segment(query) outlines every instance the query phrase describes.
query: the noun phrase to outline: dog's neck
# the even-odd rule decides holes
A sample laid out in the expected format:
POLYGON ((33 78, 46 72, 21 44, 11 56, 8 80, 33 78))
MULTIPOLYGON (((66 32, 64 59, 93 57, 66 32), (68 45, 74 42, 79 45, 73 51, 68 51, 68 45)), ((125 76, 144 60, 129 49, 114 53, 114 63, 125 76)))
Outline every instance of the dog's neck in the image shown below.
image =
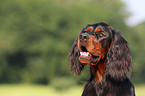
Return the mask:
POLYGON ((89 66, 91 67, 91 71, 93 72, 91 72, 93 76, 94 76, 97 81, 97 82, 101 82, 103 78, 103 76, 105 72, 106 62, 106 58, 105 60, 101 60, 104 62, 99 62, 98 64, 94 66, 93 65, 89 66))

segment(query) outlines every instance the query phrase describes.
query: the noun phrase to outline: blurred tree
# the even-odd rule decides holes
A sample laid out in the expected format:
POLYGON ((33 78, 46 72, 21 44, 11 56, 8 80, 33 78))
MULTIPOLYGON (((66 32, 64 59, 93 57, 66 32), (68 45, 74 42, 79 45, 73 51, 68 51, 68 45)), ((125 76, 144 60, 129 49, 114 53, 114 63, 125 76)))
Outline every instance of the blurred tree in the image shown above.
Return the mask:
POLYGON ((133 61, 134 64, 133 69, 134 67, 133 74, 134 72, 133 77, 135 82, 140 83, 144 83, 145 79, 144 75, 145 73, 145 68, 144 63, 145 65, 145 58, 144 60, 145 54, 144 55, 145 51, 145 42, 144 44, 145 37, 144 39, 145 33, 144 34, 145 28, 145 22, 143 23, 142 23, 133 28, 135 31, 136 29, 135 33, 137 33, 133 36, 132 40, 133 38, 132 42, 133 40, 132 44, 131 49, 132 47, 132 51, 134 51, 132 57, 133 55, 133 59, 134 63, 133 61))

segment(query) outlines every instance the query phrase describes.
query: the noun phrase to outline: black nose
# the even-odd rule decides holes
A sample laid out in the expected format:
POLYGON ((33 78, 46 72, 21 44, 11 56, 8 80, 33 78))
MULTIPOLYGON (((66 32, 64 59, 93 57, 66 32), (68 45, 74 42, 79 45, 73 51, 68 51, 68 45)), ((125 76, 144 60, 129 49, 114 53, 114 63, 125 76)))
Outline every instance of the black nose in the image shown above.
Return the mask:
POLYGON ((89 40, 89 36, 88 35, 83 33, 84 34, 80 34, 79 37, 79 38, 81 41, 85 41, 89 40))

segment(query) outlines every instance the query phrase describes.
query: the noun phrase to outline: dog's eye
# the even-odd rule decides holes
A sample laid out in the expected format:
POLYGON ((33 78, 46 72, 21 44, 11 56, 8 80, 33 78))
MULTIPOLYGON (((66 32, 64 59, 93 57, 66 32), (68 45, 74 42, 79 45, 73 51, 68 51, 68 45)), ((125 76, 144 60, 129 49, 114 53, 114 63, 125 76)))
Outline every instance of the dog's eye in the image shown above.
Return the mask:
POLYGON ((97 34, 96 32, 96 36, 98 39, 105 36, 106 35, 102 32, 98 32, 97 34))
POLYGON ((86 33, 87 31, 87 29, 83 29, 85 30, 81 33, 86 33))
POLYGON ((106 35, 102 32, 101 32, 97 35, 100 37, 102 37, 106 35))

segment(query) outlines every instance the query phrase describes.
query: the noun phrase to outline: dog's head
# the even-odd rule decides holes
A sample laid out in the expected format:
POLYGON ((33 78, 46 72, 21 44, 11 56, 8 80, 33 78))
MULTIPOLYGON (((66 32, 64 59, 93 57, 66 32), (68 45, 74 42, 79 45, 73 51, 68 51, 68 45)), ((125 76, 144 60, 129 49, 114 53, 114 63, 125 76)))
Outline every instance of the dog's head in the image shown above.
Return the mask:
POLYGON ((101 22, 101 23, 90 24, 82 29, 79 34, 77 40, 75 41, 73 46, 70 52, 69 56, 71 64, 71 71, 77 74, 78 75, 80 74, 85 65, 96 66, 101 62, 103 61, 106 63, 104 67, 106 74, 107 74, 113 78, 119 79, 128 76, 130 76, 131 64, 131 58, 130 53, 127 42, 121 35, 119 31, 116 30, 112 27, 105 23, 101 22))
POLYGON ((93 24, 86 26, 88 27, 83 28, 83 29, 80 33, 78 37, 78 41, 77 45, 80 53, 79 57, 79 61, 84 65, 88 64, 89 65, 94 65, 98 64, 99 61, 104 59, 105 57, 106 59, 106 54, 108 53, 109 47, 111 43, 112 39, 111 40, 112 35, 111 37, 111 32, 108 30, 110 29, 104 28, 108 26, 108 25, 104 23, 99 23, 101 24, 93 24))

